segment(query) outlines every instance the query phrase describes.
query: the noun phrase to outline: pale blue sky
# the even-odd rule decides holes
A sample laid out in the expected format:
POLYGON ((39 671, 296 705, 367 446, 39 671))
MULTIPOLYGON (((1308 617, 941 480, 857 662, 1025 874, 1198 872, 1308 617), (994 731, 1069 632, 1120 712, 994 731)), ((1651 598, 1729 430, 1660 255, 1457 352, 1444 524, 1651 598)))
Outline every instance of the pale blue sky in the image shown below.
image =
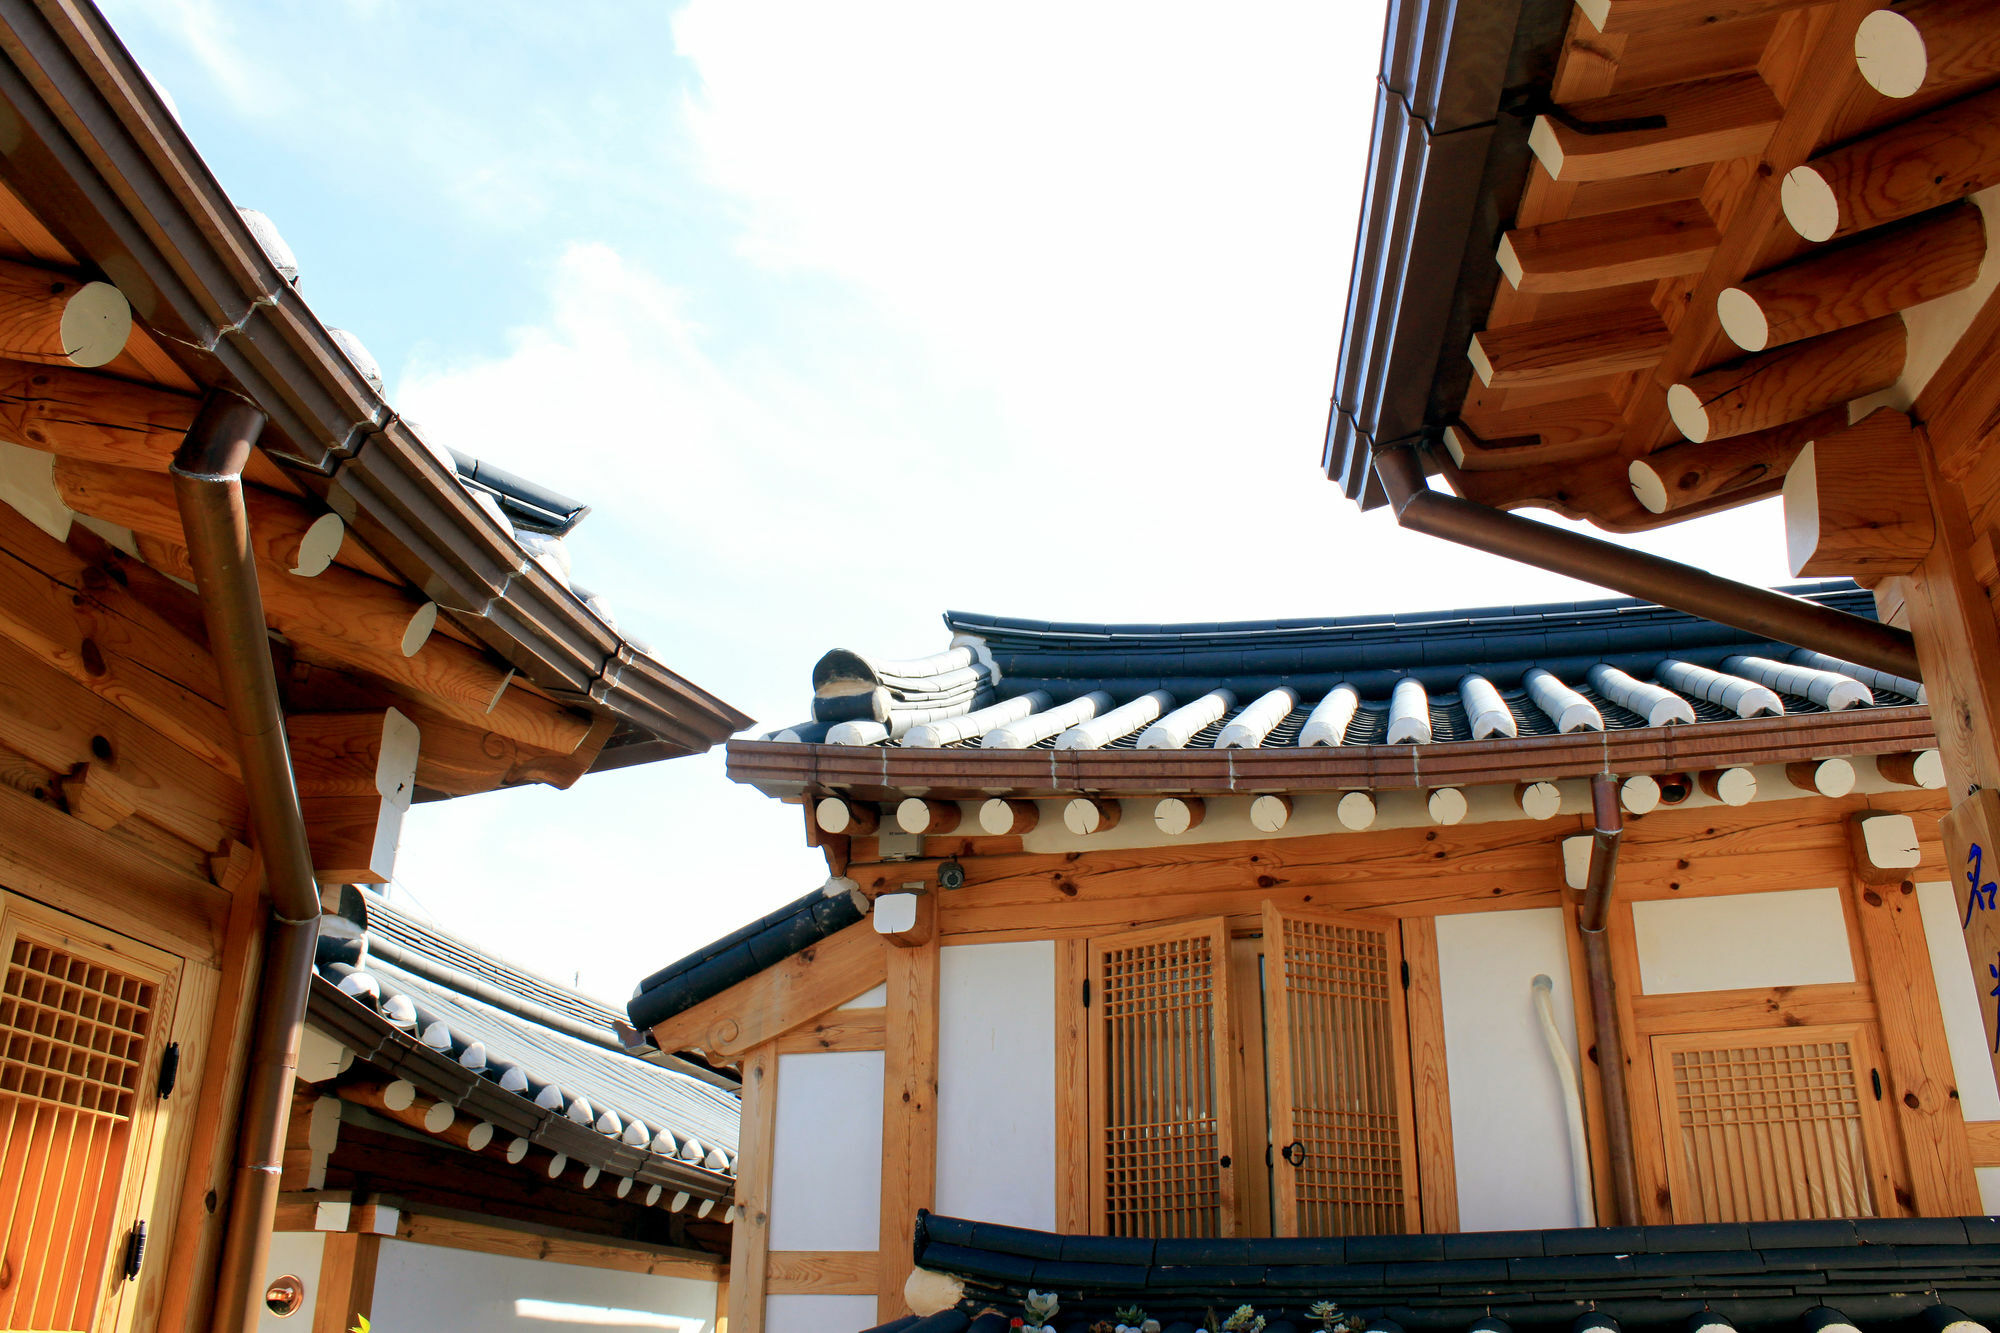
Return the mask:
MULTIPOLYGON (((942 648, 944 608, 1059 618, 1155 621, 1346 613, 1591 595, 1582 586, 1398 532, 1384 514, 1359 514, 1317 470, 1369 131, 1381 20, 1376 0, 1288 5, 826 3, 444 0, 106 0, 105 7, 236 201, 270 214, 300 259, 303 292, 323 319, 359 334, 382 365, 392 401, 435 437, 585 499, 595 510, 571 542, 575 569, 664 660, 772 727, 805 716, 811 663, 830 647, 909 656, 942 648)), ((445 924, 521 961, 618 1000, 647 972, 820 882, 824 864, 802 848, 800 813, 723 779, 719 754, 586 779, 569 792, 501 792, 417 809, 405 835, 399 878, 445 924)), ((1779 520, 1768 503, 1646 542, 1754 580, 1784 578, 1779 520)))

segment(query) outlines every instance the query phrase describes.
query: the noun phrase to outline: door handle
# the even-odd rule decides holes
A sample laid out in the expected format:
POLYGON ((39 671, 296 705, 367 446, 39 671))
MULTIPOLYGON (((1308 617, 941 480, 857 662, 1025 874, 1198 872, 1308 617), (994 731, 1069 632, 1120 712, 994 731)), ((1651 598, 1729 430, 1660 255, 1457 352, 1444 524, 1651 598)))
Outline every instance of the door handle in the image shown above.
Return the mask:
POLYGON ((1296 1168, 1302 1166, 1306 1158, 1306 1151, 1302 1141, 1295 1140, 1283 1150, 1283 1155, 1288 1162, 1296 1168))

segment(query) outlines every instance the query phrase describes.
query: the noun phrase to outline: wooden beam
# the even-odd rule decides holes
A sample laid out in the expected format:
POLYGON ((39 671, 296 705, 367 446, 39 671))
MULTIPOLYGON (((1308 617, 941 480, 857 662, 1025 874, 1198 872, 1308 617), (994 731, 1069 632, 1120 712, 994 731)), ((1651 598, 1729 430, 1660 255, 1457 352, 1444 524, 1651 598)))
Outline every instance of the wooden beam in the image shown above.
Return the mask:
POLYGON ((1698 505, 1716 496, 1781 478, 1788 472, 1802 447, 1819 435, 1847 428, 1847 411, 1843 403, 1797 421, 1742 435, 1704 442, 1673 445, 1629 462, 1628 473, 1635 498, 1651 513, 1672 513, 1698 505))
POLYGON ((1021 835, 1033 830, 1039 822, 1039 808, 1035 802, 1000 798, 986 800, 981 806, 979 816, 980 827, 985 833, 995 836, 1021 835))
POLYGON ((1701 770, 1696 776, 1698 788, 1713 799, 1730 806, 1743 806, 1754 800, 1757 790, 1757 783, 1754 771, 1746 767, 1728 767, 1730 768, 1701 770))
MULTIPOLYGON (((260 570, 278 570, 310 578, 334 562, 392 585, 401 585, 402 579, 351 537, 343 520, 330 510, 314 509, 300 499, 248 484, 242 490, 260 570)), ((179 551, 167 557, 178 576, 186 566, 185 537, 170 479, 156 471, 68 456, 57 457, 51 474, 64 503, 76 512, 114 523, 179 551)))
POLYGON ((1897 99, 1944 100, 1992 81, 2000 72, 2000 29, 1993 24, 1990 7, 1981 0, 1906 0, 1901 4, 1871 13, 1858 28, 1855 44, 1855 61, 1865 81, 1883 96, 1897 99))
POLYGON ((1657 312, 1648 304, 1586 316, 1552 318, 1487 329, 1473 336, 1468 353, 1481 384, 1495 389, 1568 382, 1643 369, 1653 364, 1669 341, 1669 333, 1657 312))
POLYGON ((1933 749, 1879 755, 1876 760, 1878 773, 1888 781, 1902 786, 1929 789, 1940 789, 1946 784, 1940 751, 1933 749))
POLYGON ((1786 174, 1782 188, 1782 213, 1800 237, 1815 242, 1841 239, 1960 199, 2000 182, 2000 89, 1969 97, 1816 157, 1786 174))
POLYGON ((193 422, 199 403, 193 396, 80 370, 32 365, 16 360, 0 360, 0 438, 65 457, 119 465, 164 470, 193 422))
POLYGON ((903 832, 917 835, 948 834, 957 829, 961 818, 961 809, 957 801, 928 800, 917 797, 908 797, 898 804, 895 817, 898 826, 903 832))
POLYGON ((1201 824, 1205 817, 1205 803, 1201 797, 1164 797, 1156 803, 1154 809, 1154 821, 1157 828, 1167 836, 1180 836, 1201 824))
POLYGON ((117 358, 125 350, 132 328, 131 308, 124 295, 112 284, 9 261, 0 261, 0 346, 9 360, 58 367, 99 367, 117 358))
POLYGON ((1725 23, 1779 13, 1819 2, 1815 0, 1577 0, 1578 8, 1600 33, 1610 35, 1699 33, 1705 41, 1705 29, 1725 23))
POLYGON ((1862 884, 1873 887, 1898 886, 1915 874, 1922 861, 1922 851, 1913 818, 1908 814, 1860 811, 1849 814, 1845 822, 1848 833, 1850 862, 1853 877, 1862 884))
POLYGON ((895 949, 920 948, 935 941, 938 895, 934 892, 893 892, 876 897, 871 922, 877 934, 895 949))
POLYGON ((331 1232, 325 1235, 311 1333, 351 1333, 370 1314, 382 1237, 373 1233, 331 1232))
POLYGON ((1741 349, 1755 352, 1861 324, 1965 288, 1977 278, 1986 250, 1985 224, 1977 206, 1961 203, 1867 232, 1848 244, 1822 251, 1724 290, 1717 299, 1717 315, 1724 333, 1741 349))
POLYGON ((1451 1234, 1460 1230, 1440 977, 1435 918, 1410 918, 1401 922, 1403 955, 1410 974, 1405 994, 1408 1011, 1408 1043, 1413 1082, 1412 1118, 1418 1138, 1418 1190, 1423 1231, 1451 1234))
POLYGON ((774 1251, 769 1255, 766 1282, 767 1294, 875 1295, 877 1287, 878 1257, 873 1251, 774 1251))
POLYGON ((1116 828, 1120 821, 1123 804, 1120 800, 1083 797, 1075 797, 1064 804, 1064 824, 1070 832, 1079 836, 1087 836, 1116 828))
POLYGON ((47 804, 0 785, 0 884, 71 914, 211 965, 220 957, 231 901, 230 893, 173 866, 119 836, 95 828, 47 804), (103 886, 117 886, 117 893, 103 893, 103 886))
POLYGON ((1874 867, 1864 859, 1855 865, 1854 914, 1879 1017, 1887 1086, 1883 1104, 1900 1127, 1913 1193, 1913 1212, 1922 1217, 1948 1217, 1978 1214, 1982 1207, 1914 884, 1874 886, 1864 882, 1874 867))
POLYGON ((769 1254, 769 1216, 778 1085, 779 1055, 768 1042, 754 1051, 743 1061, 736 1197, 739 1211, 731 1236, 729 1325, 732 1333, 763 1333, 769 1254))
POLYGON ((424 737, 415 724, 396 709, 334 713, 291 713, 284 722, 299 790, 303 796, 378 796, 409 801, 424 737))
MULTIPOLYGON (((301 651, 381 679, 452 718, 564 756, 578 748, 590 730, 590 720, 543 697, 511 686, 513 672, 463 640, 435 632, 437 605, 403 588, 337 564, 322 564, 311 545, 319 518, 280 497, 265 495, 252 506, 253 532, 263 518, 266 535, 254 542, 266 618, 301 651)), ((178 533, 178 513, 170 479, 162 474, 73 463, 62 468, 68 501, 130 526, 144 520, 157 535, 170 523, 178 533)))
POLYGON ((1990 1122, 1969 1122, 1965 1124, 1971 1151, 1974 1167, 1989 1167, 2000 1166, 2000 1121, 1990 1122))
POLYGON ((820 829, 831 834, 852 836, 874 833, 879 825, 879 811, 876 806, 864 802, 852 801, 842 796, 825 796, 813 805, 813 818, 820 829))
POLYGON ((667 1053, 692 1048, 729 1059, 772 1041, 884 982, 888 949, 863 920, 655 1026, 651 1031, 657 1045, 667 1053))
POLYGON ((930 942, 918 948, 889 950, 886 969, 887 1044, 885 1048, 877 1318, 884 1323, 908 1313, 902 1289, 911 1269, 911 1239, 918 1210, 935 1206, 940 954, 935 931, 930 942))
POLYGON ((9 507, 0 504, 0 635, 222 772, 233 776, 237 770, 234 732, 219 702, 220 689, 204 644, 193 641, 138 602, 67 547, 42 533, 9 507))
POLYGON ((1762 353, 1742 357, 1670 386, 1666 401, 1673 422, 1686 438, 1697 443, 1764 430, 1797 420, 1888 387, 1896 381, 1904 366, 1907 333, 1901 315, 1892 315, 1762 353))
POLYGON ((1936 539, 1936 526, 1924 478, 1921 441, 1906 415, 1885 406, 1849 428, 1822 436, 1805 445, 1787 476, 1784 488, 1786 537, 1790 569, 1798 575, 1842 575, 1866 579, 1913 573, 1920 567, 1936 539))
POLYGON ((399 1217, 395 1238, 410 1243, 597 1269, 714 1282, 723 1276, 727 1269, 721 1257, 604 1239, 593 1239, 509 1228, 463 1218, 405 1212, 399 1217))
POLYGON ((861 1009, 837 1009, 806 1025, 794 1029, 777 1040, 776 1048, 780 1054, 813 1053, 836 1051, 873 1051, 885 1049, 886 1025, 885 1011, 878 1007, 861 1009))
POLYGON ((1855 772, 1851 761, 1839 756, 1822 760, 1793 762, 1785 765, 1786 780, 1801 791, 1834 798, 1846 796, 1854 788, 1855 772))
POLYGON ((1501 239, 1496 258, 1501 270, 1515 289, 1532 293, 1585 291, 1702 273, 1719 238, 1712 220, 1699 200, 1687 199, 1666 204, 1582 216, 1509 231, 1501 239))
POLYGON ((1622 94, 1577 103, 1565 108, 1563 119, 1538 115, 1530 130, 1529 145, 1552 180, 1565 183, 1618 179, 1762 154, 1783 111, 1759 75, 1747 73, 1622 94), (1606 132, 1602 127, 1619 122, 1648 121, 1664 122, 1606 132))

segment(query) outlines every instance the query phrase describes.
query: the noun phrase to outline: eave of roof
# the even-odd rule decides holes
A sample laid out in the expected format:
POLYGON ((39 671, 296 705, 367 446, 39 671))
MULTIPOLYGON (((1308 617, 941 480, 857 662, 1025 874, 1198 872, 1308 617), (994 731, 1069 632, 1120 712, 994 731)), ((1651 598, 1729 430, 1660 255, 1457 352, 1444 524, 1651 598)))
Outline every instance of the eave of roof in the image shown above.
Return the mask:
POLYGON ((36 204, 60 239, 113 280, 182 367, 202 385, 233 387, 271 416, 263 448, 346 519, 364 542, 530 680, 560 701, 594 712, 605 711, 682 753, 699 753, 752 720, 640 652, 530 559, 374 390, 260 248, 226 194, 100 13, 50 0, 0 0, 0 106, 11 112, 12 143, 0 158, 0 178, 36 204))
POLYGON ((1572 7, 1566 0, 1522 0, 1486 5, 1455 5, 1432 0, 1390 0, 1369 167, 1322 461, 1327 475, 1367 508, 1387 499, 1372 471, 1373 451, 1429 434, 1462 397, 1470 366, 1442 350, 1462 345, 1485 310, 1499 275, 1490 244, 1513 209, 1526 174, 1529 116, 1507 112, 1516 89, 1547 86, 1572 7))
POLYGON ((995 795, 1046 797, 1083 794, 1111 796, 1180 793, 1208 795, 1458 786, 1583 777, 1608 769, 1626 775, 1790 762, 1832 755, 1872 755, 1928 748, 1936 743, 1927 706, 1900 706, 1651 728, 1434 744, 1214 750, 991 750, 974 747, 928 750, 735 740, 727 745, 727 776, 777 797, 807 791, 842 791, 870 800, 913 791, 940 799, 972 799, 995 795))
POLYGON ((1817 1308, 1838 1312, 1859 1327, 1943 1327, 1954 1314, 1992 1321, 2000 1311, 2000 1219, 1896 1218, 1308 1238, 1154 1239, 1056 1234, 919 1213, 913 1245, 917 1265, 963 1278, 966 1297, 946 1315, 879 1326, 881 1330, 1003 1329, 1029 1289, 1058 1294, 1064 1305, 1054 1327, 1083 1328, 1123 1305, 1138 1304, 1167 1326, 1248 1302, 1268 1318, 1308 1327, 1307 1305, 1328 1297, 1360 1322, 1384 1318, 1411 1330, 1512 1329, 1553 1331, 1585 1327, 1582 1316, 1603 1315, 1637 1329, 1683 1327, 1705 1312, 1747 1331, 1820 1326, 1804 1317, 1817 1308))
POLYGON ((561 1112, 544 1109, 459 1064, 450 1054, 432 1049, 386 1019, 370 1005, 346 994, 323 976, 314 977, 308 1008, 308 1018, 367 1062, 392 1077, 409 1081, 424 1095, 495 1125, 496 1132, 527 1139, 531 1144, 610 1174, 704 1198, 727 1200, 733 1196, 733 1179, 727 1174, 663 1158, 571 1121, 561 1112))

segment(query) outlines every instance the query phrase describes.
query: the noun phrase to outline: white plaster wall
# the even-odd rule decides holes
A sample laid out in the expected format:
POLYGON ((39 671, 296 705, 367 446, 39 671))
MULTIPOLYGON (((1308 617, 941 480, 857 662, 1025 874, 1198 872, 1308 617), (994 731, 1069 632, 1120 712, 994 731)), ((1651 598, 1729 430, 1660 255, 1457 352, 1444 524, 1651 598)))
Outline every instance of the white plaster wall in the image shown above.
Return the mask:
POLYGON ((879 985, 838 1007, 844 1010, 879 1008, 886 1004, 887 994, 886 984, 879 985))
POLYGON ((300 1278, 304 1286, 304 1302, 296 1314, 280 1319, 260 1306, 258 1333, 309 1333, 318 1296, 319 1278, 324 1248, 324 1235, 318 1232, 277 1232, 272 1235, 265 1277, 266 1285, 280 1276, 291 1275, 300 1278))
POLYGON ((766 1298, 765 1333, 842 1333, 846 1330, 871 1328, 876 1324, 877 1301, 874 1296, 774 1295, 766 1298))
POLYGON ((1647 995, 1854 981, 1853 962, 1839 889, 1831 887, 1709 897, 1638 901, 1633 906, 1642 987, 1647 995))
POLYGON ((1988 1215, 2000 1215, 2000 1168, 1975 1168, 1975 1174, 1980 1195, 1982 1207, 1988 1215))
POLYGON ((773 1250, 877 1250, 879 1245, 884 1059, 882 1052, 829 1052, 779 1056, 769 1244, 773 1250))
POLYGON ((1531 982, 1538 973, 1550 976, 1556 1021, 1576 1061, 1575 1024, 1562 910, 1548 908, 1441 916, 1436 920, 1460 1223, 1462 1231, 1579 1226, 1574 1201, 1566 1111, 1562 1091, 1532 999, 1531 982))
POLYGON ((938 1120, 937 1211, 947 1215, 1048 1230, 1055 1229, 1055 946, 1051 941, 951 946, 941 949, 938 1120))
MULTIPOLYGON (((1916 886, 1921 914, 1963 1114, 1968 1121, 2000 1121, 2000 1089, 1996 1083, 1983 1022, 1982 997, 1992 986, 1977 987, 1965 946, 1953 886, 1944 882, 1926 882, 1916 886)), ((1985 1174, 1981 1176, 1982 1195, 1992 1208, 1994 1201, 1985 1174)))
MULTIPOLYGON (((505 1328, 524 1333, 601 1333, 606 1325, 697 1333, 712 1329, 716 1285, 698 1280, 653 1276, 449 1249, 385 1239, 381 1245, 371 1325, 385 1333, 482 1333, 505 1328), (525 1300, 584 1307, 576 1319, 524 1313, 516 1303, 525 1300)), ((311 1328, 297 1317, 278 1326, 285 1333, 311 1328)))

